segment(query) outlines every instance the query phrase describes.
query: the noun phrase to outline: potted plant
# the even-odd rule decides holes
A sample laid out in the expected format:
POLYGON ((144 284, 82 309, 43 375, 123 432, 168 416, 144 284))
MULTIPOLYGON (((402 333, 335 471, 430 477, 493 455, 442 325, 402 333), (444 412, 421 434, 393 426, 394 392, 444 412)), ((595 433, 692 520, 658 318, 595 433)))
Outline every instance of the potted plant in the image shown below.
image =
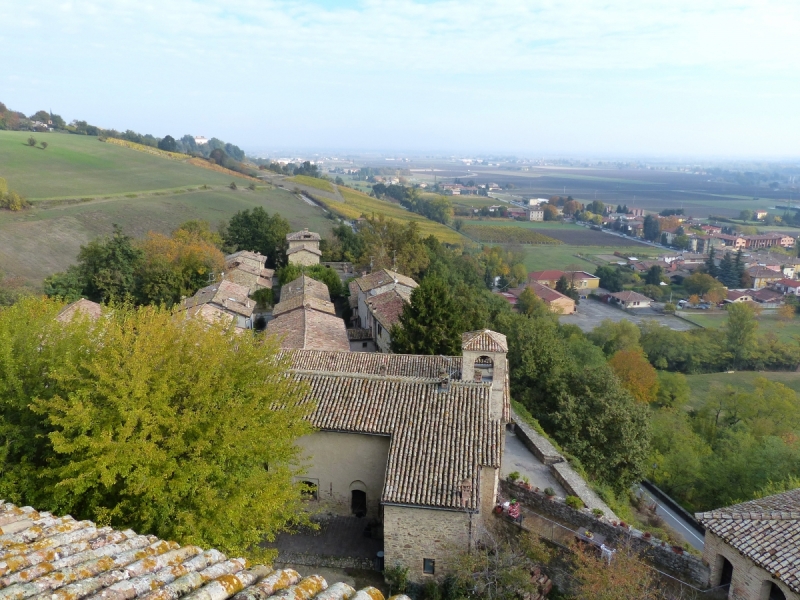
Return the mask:
POLYGON ((623 521, 620 521, 619 526, 624 529, 626 529, 628 528, 627 524, 623 521))
POLYGON ((497 504, 493 509, 495 514, 497 515, 501 515, 503 512, 503 508, 501 504, 497 504))
POLYGON ((552 499, 556 496, 554 489, 551 487, 546 487, 544 491, 545 494, 548 499, 552 499))
POLYGON ((593 508, 591 512, 598 519, 603 517, 605 512, 601 509, 597 508, 593 508))
POLYGON ((527 488, 525 489, 531 490, 532 486, 531 486, 529 478, 527 476, 523 476, 522 479, 522 487, 527 488))
POLYGON ((593 534, 591 531, 587 530, 584 533, 585 537, 589 539, 591 539, 593 538, 593 534))
POLYGON ((515 471, 510 473, 507 476, 507 480, 511 483, 516 483, 518 479, 519 480, 520 476, 520 472, 515 471))
POLYGON ((680 555, 683 554, 684 550, 681 546, 674 545, 676 546, 672 546, 672 549, 675 553, 680 555))
POLYGON ((651 534, 649 531, 645 531, 643 534, 643 536, 644 538, 649 540, 651 538, 651 534))

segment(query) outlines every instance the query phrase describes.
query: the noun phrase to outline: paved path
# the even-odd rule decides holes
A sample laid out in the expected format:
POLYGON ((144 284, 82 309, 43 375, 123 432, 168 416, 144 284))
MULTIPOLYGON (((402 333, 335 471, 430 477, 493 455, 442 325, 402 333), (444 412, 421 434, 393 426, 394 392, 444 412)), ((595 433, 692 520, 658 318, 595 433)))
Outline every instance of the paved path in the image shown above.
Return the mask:
POLYGON ((704 547, 704 539, 702 535, 693 528, 688 526, 684 521, 683 517, 659 500, 655 498, 643 487, 639 485, 638 490, 644 497, 647 503, 651 504, 655 503, 657 508, 656 513, 663 518, 667 525, 677 533, 692 546, 696 549, 702 551, 704 547))
POLYGON ((566 492, 553 475, 549 467, 540 462, 525 446, 510 428, 506 433, 506 443, 501 468, 501 477, 505 478, 510 472, 517 471, 522 475, 528 477, 532 486, 543 490, 548 487, 552 487, 558 496, 562 498, 566 497, 566 492))

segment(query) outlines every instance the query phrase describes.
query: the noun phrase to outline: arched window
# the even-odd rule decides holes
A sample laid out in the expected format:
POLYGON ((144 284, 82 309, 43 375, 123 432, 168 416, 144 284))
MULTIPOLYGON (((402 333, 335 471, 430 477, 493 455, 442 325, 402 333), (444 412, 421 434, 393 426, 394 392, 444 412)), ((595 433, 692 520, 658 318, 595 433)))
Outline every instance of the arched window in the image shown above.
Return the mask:
POLYGON ((761 597, 765 597, 769 600, 786 600, 786 597, 784 593, 774 582, 769 581, 764 583, 765 587, 767 587, 768 592, 768 596, 764 595, 761 597))
POLYGON ((482 382, 491 381, 493 377, 494 362, 492 358, 484 355, 477 358, 474 365, 474 374, 475 382, 482 382))

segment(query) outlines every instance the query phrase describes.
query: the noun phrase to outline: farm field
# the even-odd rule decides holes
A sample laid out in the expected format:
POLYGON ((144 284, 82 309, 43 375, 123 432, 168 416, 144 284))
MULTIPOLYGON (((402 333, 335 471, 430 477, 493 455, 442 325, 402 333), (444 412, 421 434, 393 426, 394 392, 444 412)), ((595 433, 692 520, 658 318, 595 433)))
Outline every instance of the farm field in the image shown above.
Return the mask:
POLYGON ((470 227, 474 225, 476 229, 480 227, 492 227, 498 231, 502 228, 511 228, 524 229, 542 234, 568 244, 575 245, 598 246, 606 245, 617 248, 626 247, 634 247, 645 250, 652 247, 630 238, 625 238, 590 229, 583 226, 569 223, 518 221, 502 219, 486 220, 464 219, 464 228, 470 227))
POLYGON ((270 213, 276 212, 287 218, 295 229, 306 227, 327 236, 334 222, 328 218, 320 208, 309 205, 287 191, 279 189, 231 190, 224 185, 212 189, 157 196, 153 195, 130 198, 123 196, 110 199, 46 208, 34 208, 23 213, 0 212, 0 268, 6 275, 23 277, 30 285, 38 286, 44 278, 51 274, 65 269, 74 262, 81 246, 97 236, 110 233, 115 222, 127 233, 135 237, 143 237, 149 231, 168 232, 187 220, 205 219, 215 226, 239 211, 260 206, 270 213))
POLYGON ((484 243, 505 244, 560 244, 560 241, 542 233, 529 229, 518 227, 510 227, 502 225, 492 226, 476 226, 470 223, 467 223, 462 226, 461 233, 478 242, 484 243))
POLYGON ((33 202, 43 199, 91 197, 198 186, 204 184, 213 186, 228 185, 233 179, 232 175, 208 170, 180 161, 167 159, 107 143, 99 142, 96 137, 61 134, 36 134, 37 139, 48 142, 48 149, 31 148, 25 142, 31 133, 23 132, 0 131, 0 177, 6 178, 9 187, 33 202))
MULTIPOLYGON (((524 263, 529 272, 550 269, 565 269, 571 266, 577 266, 579 269, 594 273, 596 267, 610 262, 600 256, 605 255, 613 255, 613 251, 630 252, 630 247, 612 246, 590 246, 566 244, 526 246, 522 248, 525 253, 524 263)), ((641 258, 650 255, 647 250, 652 250, 654 255, 659 251, 655 248, 643 247, 644 253, 637 249, 637 256, 641 258)))
MULTIPOLYGON (((794 341, 795 337, 800 336, 800 320, 797 316, 791 321, 787 322, 780 320, 774 312, 765 312, 757 318, 759 324, 758 333, 775 333, 779 339, 785 342, 794 341)), ((681 315, 686 318, 697 324, 707 328, 719 328, 723 326, 727 323, 727 314, 723 313, 719 314, 703 314, 704 311, 688 310, 682 310, 681 315)))
POLYGON ((720 373, 693 375, 687 375, 687 381, 691 390, 691 398, 690 405, 694 406, 699 400, 705 398, 714 387, 724 388, 730 386, 738 390, 749 392, 754 389, 754 380, 758 377, 763 377, 771 381, 782 383, 800 393, 800 373, 788 371, 772 372, 762 372, 742 371, 731 373, 720 373))
POLYGON ((326 180, 308 176, 298 175, 293 177, 288 177, 283 181, 297 183, 317 189, 331 193, 333 193, 334 189, 331 183, 326 180))
POLYGON ((428 219, 421 215, 409 211, 396 204, 377 199, 343 186, 338 186, 339 191, 344 199, 344 203, 326 197, 316 196, 326 207, 336 214, 347 219, 354 219, 375 214, 382 214, 387 218, 403 222, 416 222, 423 236, 433 235, 442 242, 453 244, 463 244, 468 240, 454 230, 446 226, 428 219))

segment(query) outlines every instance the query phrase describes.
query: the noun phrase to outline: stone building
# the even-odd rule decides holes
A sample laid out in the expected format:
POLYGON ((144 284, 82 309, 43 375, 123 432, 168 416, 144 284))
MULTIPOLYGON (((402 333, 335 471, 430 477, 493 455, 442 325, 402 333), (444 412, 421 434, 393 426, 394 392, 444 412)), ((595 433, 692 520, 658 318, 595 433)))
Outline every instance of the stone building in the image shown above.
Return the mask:
POLYGON ((319 264, 322 253, 319 248, 321 238, 318 233, 311 232, 307 229, 289 234, 287 234, 286 238, 288 246, 287 253, 287 259, 290 264, 295 264, 307 266, 319 264))
POLYGON ((309 462, 304 480, 315 490, 314 499, 324 511, 365 516, 382 521, 386 566, 408 566, 410 579, 417 581, 446 572, 453 551, 470 549, 479 538, 483 518, 489 518, 495 501, 504 442, 504 427, 509 418, 507 343, 504 335, 486 330, 463 334, 461 356, 448 357, 305 350, 291 351, 293 376, 309 385, 308 399, 317 405, 309 419, 318 431, 298 441, 309 462))
POLYGON ((248 288, 250 295, 259 290, 265 288, 272 289, 274 270, 265 268, 266 257, 259 253, 246 251, 240 251, 225 257, 225 270, 222 278, 248 288))
POLYGON ((78 315, 84 316, 93 321, 97 320, 102 315, 103 307, 99 304, 84 298, 80 299, 67 305, 56 315, 55 319, 60 322, 65 323, 69 322, 78 315))
MULTIPOLYGON (((72 599, 95 598, 122 600, 201 600, 257 600, 300 598, 307 600, 385 600, 380 590, 370 587, 357 591, 347 584, 339 582, 330 585, 322 576, 313 575, 303 578, 293 569, 273 569, 266 565, 252 565, 244 558, 230 558, 215 549, 206 550, 193 545, 180 546, 177 542, 161 540, 152 535, 140 535, 131 530, 116 530, 87 521, 78 521, 70 516, 59 517, 27 507, 21 508, 9 503, 0 503, 0 530, 3 542, 3 558, 0 582, 0 596, 6 599, 31 597, 72 599)), ((396 600, 410 600, 405 595, 396 600)))
POLYGON ((184 300, 183 307, 189 316, 198 316, 209 322, 225 321, 233 323, 237 330, 242 331, 253 327, 252 316, 255 306, 255 302, 249 298, 249 288, 227 280, 219 282, 198 290, 195 295, 184 300))
POLYGON ((397 322, 405 304, 409 302, 411 293, 418 285, 413 279, 387 269, 383 269, 350 282, 350 304, 352 311, 352 319, 357 328, 370 330, 377 349, 381 352, 388 353, 391 347, 390 329, 397 322))
POLYGON ((728 585, 728 597, 732 600, 800 600, 800 488, 791 491, 695 515, 706 529, 703 557, 711 568, 710 583, 712 587, 728 585))
POLYGON ((281 287, 281 301, 275 305, 272 312, 274 319, 267 324, 267 333, 281 337, 281 347, 285 349, 309 349, 350 351, 350 344, 344 320, 337 316, 326 284, 304 275, 281 287))

